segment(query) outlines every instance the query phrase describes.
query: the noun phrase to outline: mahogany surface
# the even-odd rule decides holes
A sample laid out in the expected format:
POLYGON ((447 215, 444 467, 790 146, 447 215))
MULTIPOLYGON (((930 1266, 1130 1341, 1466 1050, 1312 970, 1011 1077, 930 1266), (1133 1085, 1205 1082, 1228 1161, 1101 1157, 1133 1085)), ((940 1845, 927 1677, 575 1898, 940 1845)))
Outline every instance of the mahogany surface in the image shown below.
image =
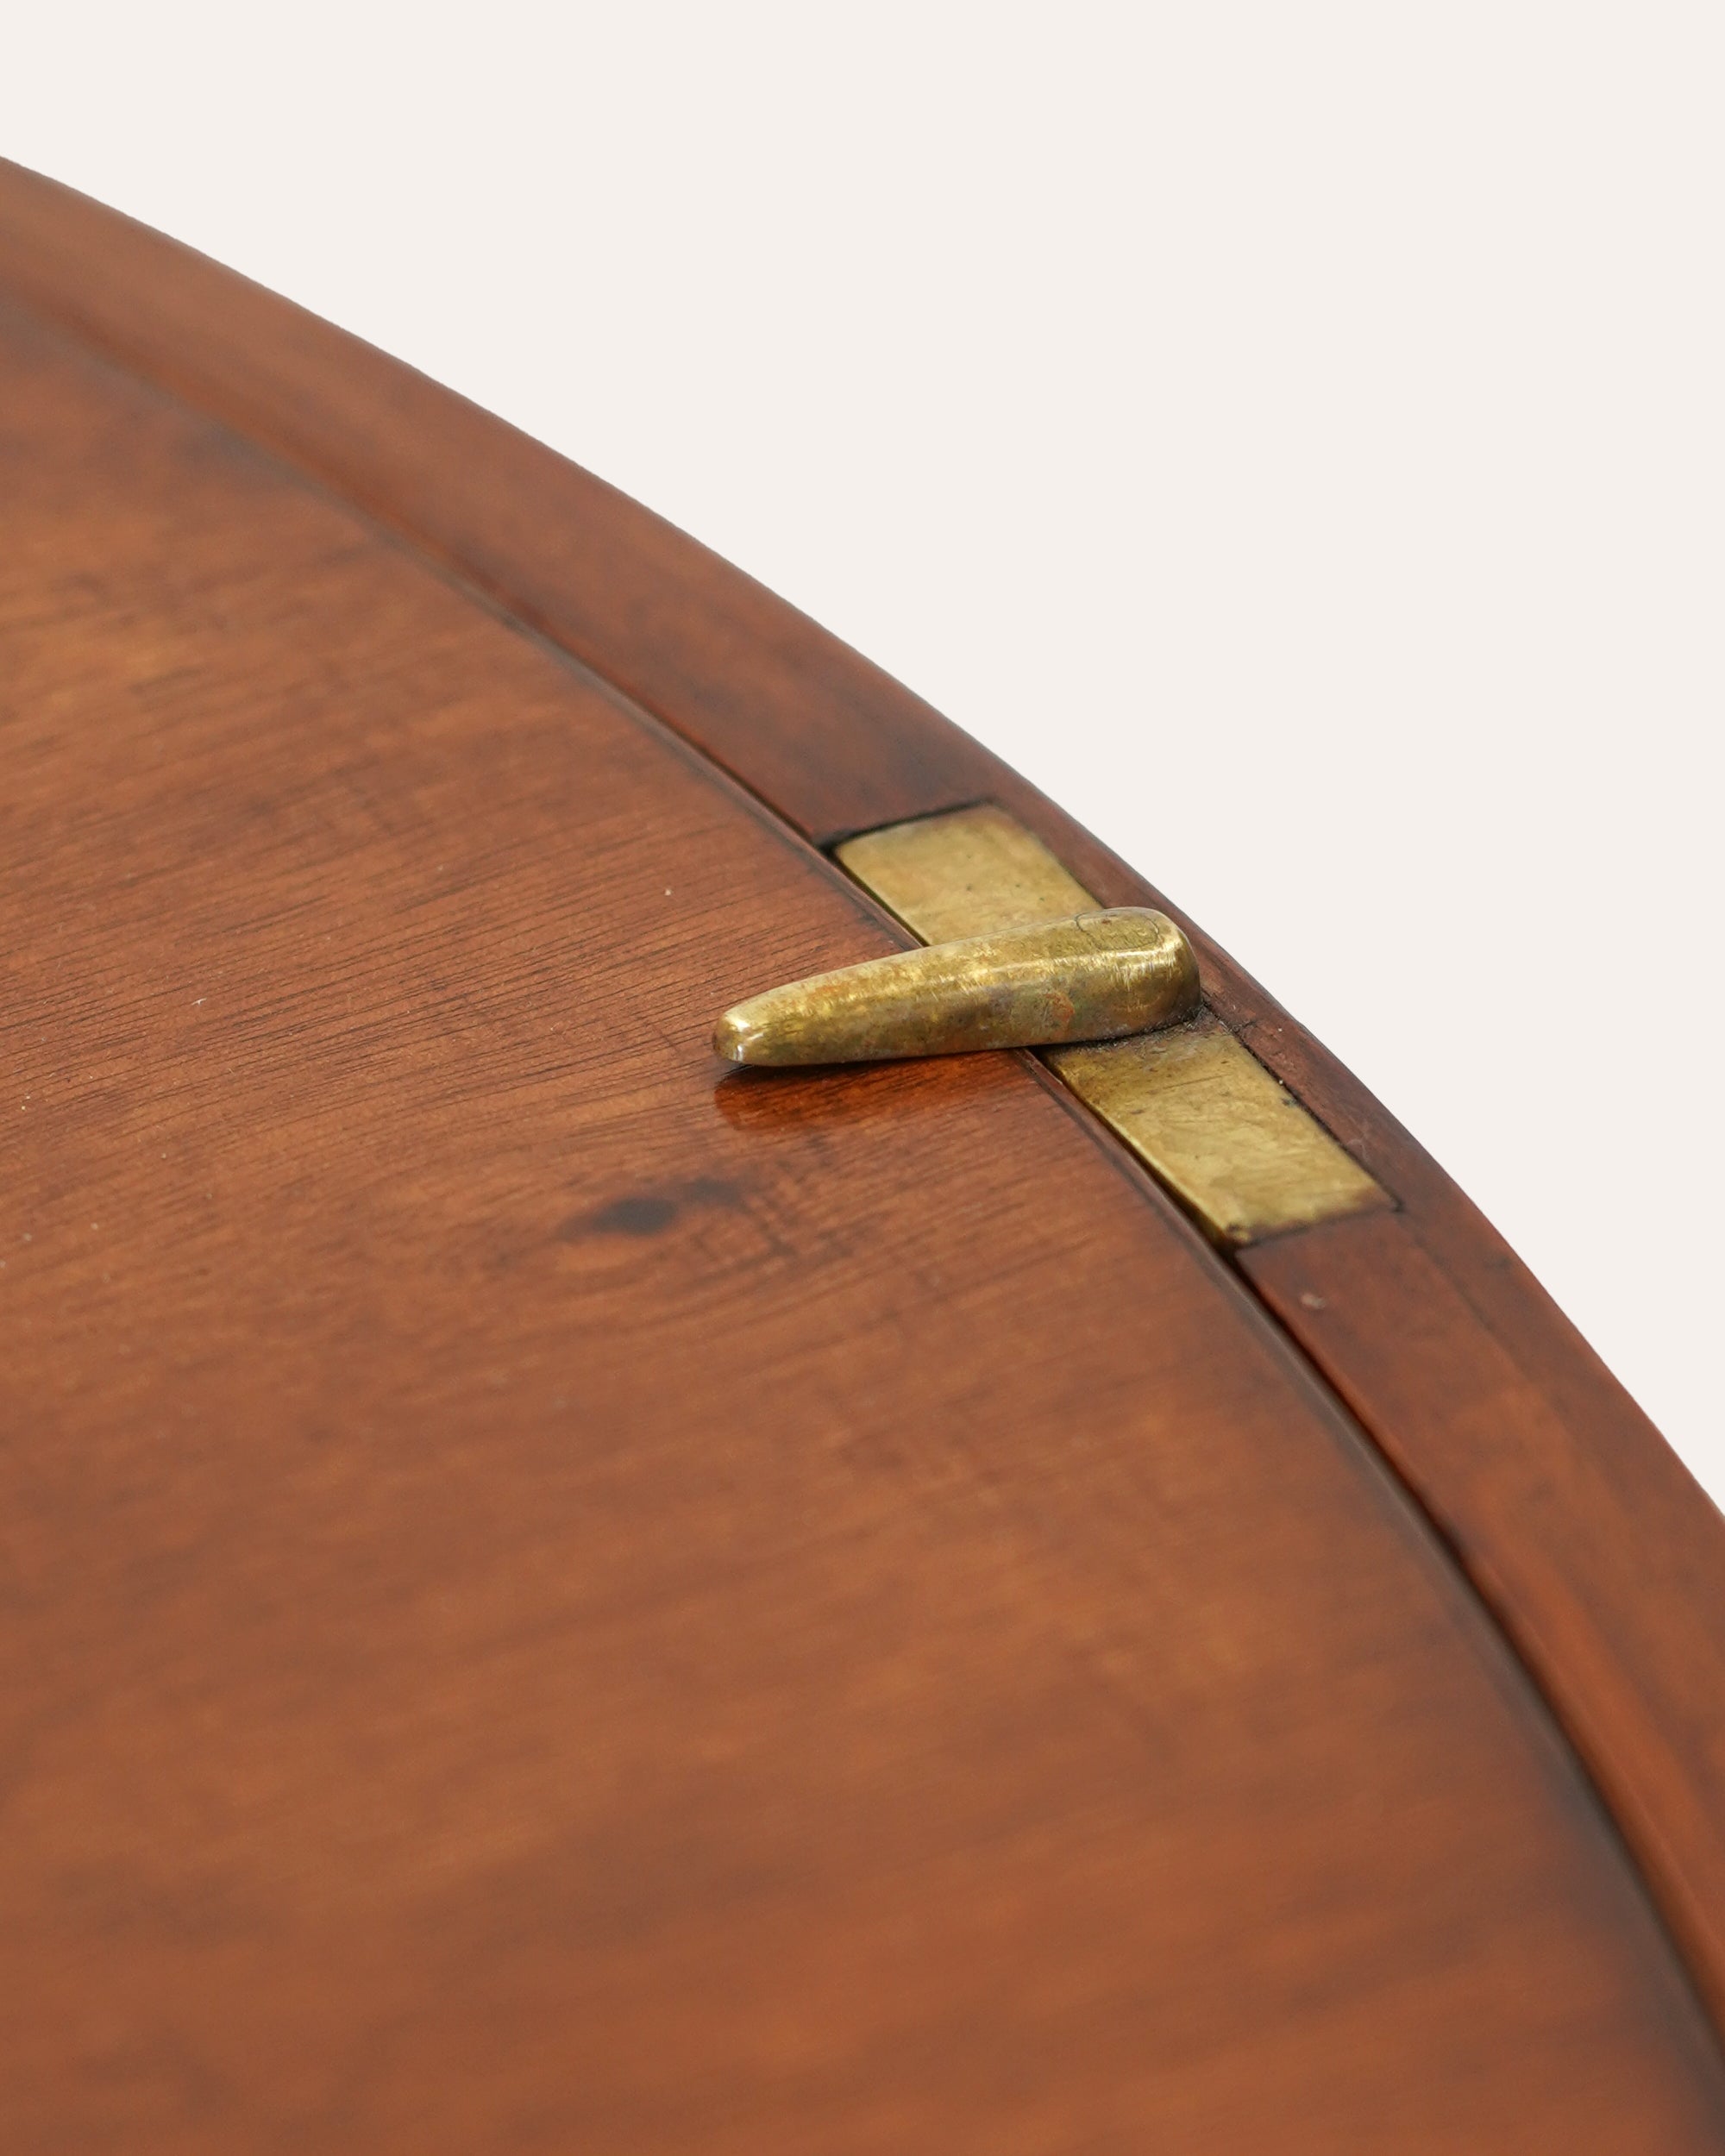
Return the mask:
MULTIPOLYGON (((344 502, 280 463, 282 412, 251 442, 9 306, 0 309, 0 827, 6 1060, 16 1100, 3 1222, 0 1493, 10 1578, 0 1792, 0 2089, 16 2148, 1686 2151, 1725 2147, 1719 2051, 1616 1833, 1628 1832, 1705 1983, 1720 1767, 1708 1511, 1435 1171, 1212 954, 1212 994, 1397 1192, 1404 1212, 1267 1245, 1251 1275, 1451 1538, 1586 1754, 1615 1824, 1449 1554, 1263 1307, 1029 1063, 1010 1058, 722 1083, 705 1044, 712 1012, 763 982, 892 948, 894 932, 794 830, 549 641, 547 612, 437 573, 405 466, 344 502), (1630 1581, 1649 1517, 1677 1576, 1630 1581)), ((905 812, 921 788, 986 792, 1059 827, 932 721, 804 733, 809 780, 862 813, 799 812, 767 787, 810 651, 868 705, 876 675, 761 594, 694 662, 687 541, 683 582, 618 626, 766 743, 748 780, 813 836, 905 812)), ((650 518, 640 554, 565 555, 542 451, 478 470, 442 440, 439 486, 496 488, 557 604, 609 620, 617 579, 659 573, 650 518)), ((13 285, 43 202, 122 256, 144 242, 22 180, 1 201, 13 285)), ((267 407, 282 310, 233 284, 267 407)), ((507 433, 369 354, 350 364, 357 414, 380 367, 470 425, 507 433)), ((1098 853, 1067 838, 1065 857, 1111 899, 1098 853)), ((241 361, 184 336, 182 373, 241 361)), ((125 310, 85 257, 88 308, 125 310)))
MULTIPOLYGON (((737 775, 781 817, 818 843, 885 821, 993 798, 1031 825, 1104 904, 1156 904, 1181 919, 1195 941, 1209 1002, 1400 1200, 1396 1225, 1327 1236, 1301 1253, 1325 1277, 1305 1290, 1338 1309, 1388 1238, 1400 1277, 1440 1276, 1452 1358, 1507 1371, 1493 1398, 1490 1439, 1509 1471, 1484 1477, 1464 1469, 1474 1441, 1456 1396, 1393 1429, 1371 1420, 1402 1317, 1383 1332, 1323 1323, 1300 1297, 1277 1305, 1285 1327, 1341 1388, 1469 1573, 1609 1797, 1721 2026, 1725 2028, 1725 1523, 1642 1414, 1475 1207, 1362 1086, 1171 903, 1012 772, 906 690, 757 585, 612 489, 448 392, 279 298, 77 195, 0 160, 0 287, 329 487, 591 667, 737 775)), ((1509 978, 1537 962, 1508 951, 1509 978)))

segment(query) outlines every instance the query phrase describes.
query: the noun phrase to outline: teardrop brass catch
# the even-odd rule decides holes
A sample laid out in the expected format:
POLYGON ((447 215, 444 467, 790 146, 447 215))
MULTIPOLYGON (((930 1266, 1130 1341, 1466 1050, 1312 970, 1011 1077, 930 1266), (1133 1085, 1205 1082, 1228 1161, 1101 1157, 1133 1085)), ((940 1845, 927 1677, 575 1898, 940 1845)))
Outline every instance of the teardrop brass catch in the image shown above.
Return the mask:
POLYGON ((787 1066, 876 1061, 933 1055, 1113 1040, 1185 1019, 1198 1007, 1196 962, 1183 932, 1159 911, 1120 907, 897 953, 773 989, 727 1011, 716 1025, 713 1046, 723 1058, 743 1065, 787 1066))

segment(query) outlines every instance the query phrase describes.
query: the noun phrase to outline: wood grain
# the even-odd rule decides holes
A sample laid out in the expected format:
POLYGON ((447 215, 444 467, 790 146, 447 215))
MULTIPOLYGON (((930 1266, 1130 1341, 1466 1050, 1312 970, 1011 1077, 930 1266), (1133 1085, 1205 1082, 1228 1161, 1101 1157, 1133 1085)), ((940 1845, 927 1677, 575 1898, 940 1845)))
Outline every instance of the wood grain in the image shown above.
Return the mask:
POLYGON ((0 1018, 12 1128, 0 1214, 0 1507, 9 1611, 0 1634, 0 2070, 9 2151, 821 2151, 1684 2152, 1725 2148, 1725 2078, 1712 2037, 1590 1787, 1438 1545, 1263 1313, 1158 1197, 1017 1058, 722 1081, 705 1042, 713 1011, 755 985, 890 949, 893 932, 823 860, 613 692, 224 429, 1 309, 0 1018))
MULTIPOLYGON (((1449 1523, 1457 1552, 1501 1615, 1617 1814, 1725 2028, 1725 1524, 1637 1407, 1477 1211, 1367 1091, 1165 896, 927 705, 781 601, 643 509, 484 412, 260 288, 49 182, 0 162, 0 288, 288 461, 620 686, 813 840, 991 798, 1038 832, 1103 904, 1159 906, 1192 936, 1210 1004, 1398 1200, 1408 1262, 1428 1261, 1446 1283, 1454 1360, 1507 1358, 1517 1378, 1504 1396, 1534 1406, 1498 1416, 1495 1442, 1519 1460, 1512 1476, 1457 1481, 1452 1468, 1462 1435, 1424 1413, 1404 1428, 1378 1427, 1368 1403, 1388 1397, 1371 1363, 1349 1370, 1350 1339, 1314 1333, 1298 1300, 1283 1311, 1290 1333, 1330 1371, 1430 1516, 1449 1523), (1510 1611, 1501 1599, 1509 1579, 1529 1606, 1510 1611)), ((1509 954, 1536 975, 1537 954, 1509 954)))
POLYGON ((1530 1668, 1565 1672, 1565 1708, 1615 1813, 1659 1884, 1665 1906, 1696 1966, 1713 1971, 1725 1963, 1725 1867, 1701 1870, 1717 1848, 1718 1823, 1707 1793, 1725 1771, 1724 1714, 1705 1633, 1676 1631, 1665 1619, 1670 1606, 1708 1609, 1718 1589, 1716 1538, 1697 1529, 1691 1482, 1668 1451, 1614 1455, 1607 1417, 1566 1417, 1484 1325, 1400 1217, 1381 1214, 1334 1224, 1242 1255, 1245 1273, 1409 1480, 1426 1491, 1435 1520, 1530 1668))

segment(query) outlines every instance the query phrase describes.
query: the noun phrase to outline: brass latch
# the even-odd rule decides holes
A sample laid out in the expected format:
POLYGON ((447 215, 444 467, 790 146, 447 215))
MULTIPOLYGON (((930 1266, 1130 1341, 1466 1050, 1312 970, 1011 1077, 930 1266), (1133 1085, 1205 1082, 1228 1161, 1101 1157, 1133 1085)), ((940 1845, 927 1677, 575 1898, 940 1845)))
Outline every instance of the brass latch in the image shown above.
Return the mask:
POLYGON ((1183 933, 1160 912, 1137 908, 1098 912, 946 942, 835 970, 767 992, 723 1014, 714 1031, 714 1048, 726 1061, 769 1066, 831 1063, 1120 1039, 1191 1015, 1200 1002, 1196 962, 1183 933))
POLYGON ((1103 911, 1035 837, 1000 809, 984 805, 888 827, 846 841, 835 850, 838 863, 929 946, 776 989, 724 1014, 714 1044, 733 1061, 810 1063, 1005 1047, 1036 1047, 1044 1064, 1113 1130, 1215 1240, 1237 1247, 1339 1215, 1389 1206, 1394 1201, 1200 1000, 1195 961, 1178 926, 1149 908, 1103 911))

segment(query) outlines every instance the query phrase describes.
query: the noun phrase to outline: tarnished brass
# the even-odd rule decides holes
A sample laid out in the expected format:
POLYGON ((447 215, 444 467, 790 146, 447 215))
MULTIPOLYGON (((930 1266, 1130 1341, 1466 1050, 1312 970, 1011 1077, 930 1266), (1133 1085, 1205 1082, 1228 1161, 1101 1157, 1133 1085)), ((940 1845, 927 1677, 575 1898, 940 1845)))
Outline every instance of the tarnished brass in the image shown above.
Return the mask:
POLYGON ((1102 1050, 1079 1047, 1054 1049, 1045 1059, 1051 1069, 1126 1143, 1179 1200, 1220 1240, 1239 1246, 1339 1215, 1386 1206, 1387 1194, 1214 1015, 1206 1012, 1186 1024, 1102 1050))
POLYGON ((1070 875, 1048 849, 1017 820, 991 804, 879 829, 844 842, 834 850, 840 864, 926 943, 938 943, 1095 910, 1098 900, 1070 875))
POLYGON ((1145 908, 1091 910, 1073 917, 930 946, 835 970, 769 991, 723 1014, 715 1031, 714 1047, 735 1063, 781 1066, 856 1062, 1059 1044, 1111 1041, 1190 1015, 1199 1001, 1195 962, 1183 933, 1161 913, 1145 908))
MULTIPOLYGON (((1186 1022, 1103 1045, 1052 1047, 1043 1060, 1133 1151, 1214 1238, 1237 1247, 1346 1213, 1390 1206, 1394 1200, 1213 1014, 1201 1011, 1186 1022)), ((835 850, 841 864, 917 934, 929 939, 981 935, 1052 912, 1074 911, 1095 902, 1034 836, 998 808, 984 806, 882 829, 847 842, 835 850)))

